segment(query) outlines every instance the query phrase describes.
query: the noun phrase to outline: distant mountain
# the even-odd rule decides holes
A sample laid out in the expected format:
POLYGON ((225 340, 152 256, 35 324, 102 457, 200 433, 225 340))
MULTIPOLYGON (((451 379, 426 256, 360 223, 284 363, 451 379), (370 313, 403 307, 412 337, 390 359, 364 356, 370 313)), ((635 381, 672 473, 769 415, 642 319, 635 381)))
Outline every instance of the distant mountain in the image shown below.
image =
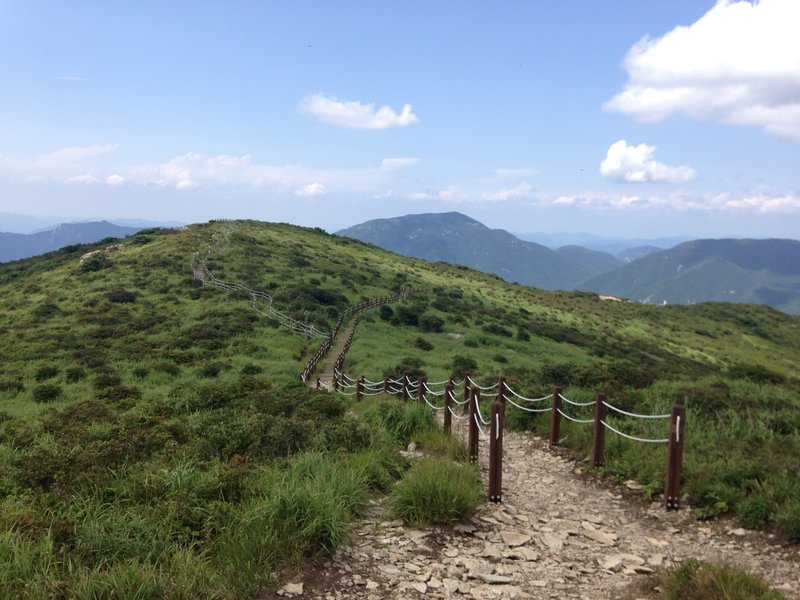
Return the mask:
POLYGON ((651 253, 660 251, 664 248, 648 245, 646 246, 641 246, 628 248, 617 253, 616 258, 623 263, 628 263, 643 257, 651 253))
POLYGON ((592 250, 610 253, 616 255, 630 248, 649 246, 659 249, 667 249, 683 242, 689 241, 693 238, 684 236, 657 238, 633 238, 605 237, 584 232, 576 233, 547 233, 537 232, 535 233, 514 233, 517 237, 523 240, 538 243, 553 249, 569 245, 577 245, 592 250))
POLYGON ((597 274, 608 272, 624 264, 620 259, 606 252, 602 252, 588 249, 584 247, 576 245, 568 245, 556 249, 556 253, 579 263, 593 270, 597 274))
POLYGON ((0 233, 0 262, 7 262, 37 255, 64 247, 73 244, 95 242, 107 237, 124 237, 140 231, 143 227, 123 227, 104 221, 99 222, 62 224, 48 230, 30 234, 8 233, 0 233))
POLYGON ((490 229, 477 221, 458 212, 410 215, 394 218, 373 220, 339 231, 339 235, 355 238, 403 255, 434 261, 442 261, 496 274, 506 280, 548 289, 574 289, 580 282, 601 272, 597 265, 610 263, 608 258, 600 258, 594 253, 567 249, 557 252, 538 244, 521 240, 506 231, 490 229))
POLYGON ((681 244, 668 250, 651 253, 613 271, 596 276, 582 284, 580 288, 604 294, 626 297, 638 301, 657 304, 668 303, 688 304, 705 301, 744 302, 766 304, 790 313, 800 314, 800 241, 781 239, 754 240, 750 239, 697 240, 681 244))

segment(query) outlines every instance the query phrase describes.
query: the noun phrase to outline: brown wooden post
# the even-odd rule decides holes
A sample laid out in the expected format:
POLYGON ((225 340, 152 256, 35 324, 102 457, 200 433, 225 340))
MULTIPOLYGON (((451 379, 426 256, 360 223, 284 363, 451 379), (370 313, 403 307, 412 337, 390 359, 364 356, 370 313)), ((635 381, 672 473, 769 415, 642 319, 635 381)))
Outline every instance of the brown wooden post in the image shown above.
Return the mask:
POLYGON ((470 463, 475 463, 478 459, 478 439, 477 406, 476 407, 480 392, 476 386, 471 389, 470 399, 468 405, 468 417, 469 421, 468 438, 468 454, 470 463))
POLYGON ((596 397, 594 427, 594 431, 592 457, 592 465, 596 468, 604 466, 604 450, 605 426, 603 423, 606 417, 606 408, 605 404, 606 398, 606 393, 598 393, 596 397))
POLYGON ((316 380, 316 389, 320 389, 321 387, 321 382, 320 377, 317 377, 316 380))
POLYGON ((667 469, 665 487, 665 506, 667 510, 677 510, 680 506, 680 484, 685 425, 685 407, 681 405, 672 405, 669 432, 667 469))
POLYGON ((385 394, 389 394, 389 377, 384 377, 383 384, 383 390, 385 394))
POLYGON ((452 424, 452 396, 454 387, 452 378, 445 387, 444 398, 444 403, 443 426, 445 433, 451 434, 452 424))
POLYGON ((408 370, 404 370, 402 378, 402 388, 401 396, 403 400, 408 400, 409 396, 408 389, 409 380, 408 375, 408 370))
POLYGON ((489 453, 489 486, 488 497, 491 502, 502 502, 502 467, 503 445, 504 403, 497 401, 492 404, 491 411, 489 453))
POLYGON ((363 376, 356 382, 356 400, 360 402, 363 398, 365 377, 363 376))
POLYGON ((333 378, 333 388, 336 392, 339 388, 339 383, 335 368, 334 367, 333 378))
POLYGON ((506 398, 505 400, 506 392, 506 388, 505 377, 500 377, 498 382, 498 386, 497 401, 501 402, 505 407, 506 398))
POLYGON ((418 383, 417 396, 417 400, 420 404, 424 404, 424 394, 425 388, 426 378, 422 377, 419 377, 417 383, 418 383))
POLYGON ((561 416, 559 411, 561 406, 561 398, 562 388, 558 387, 553 387, 553 395, 551 415, 550 440, 550 445, 558 445, 560 437, 560 424, 561 416))

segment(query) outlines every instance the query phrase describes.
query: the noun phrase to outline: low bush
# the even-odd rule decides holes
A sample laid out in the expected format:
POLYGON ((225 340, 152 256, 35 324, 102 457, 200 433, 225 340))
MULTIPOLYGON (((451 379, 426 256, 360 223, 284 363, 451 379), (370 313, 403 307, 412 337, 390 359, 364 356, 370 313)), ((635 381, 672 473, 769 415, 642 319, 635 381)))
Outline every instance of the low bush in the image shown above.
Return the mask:
POLYGON ((33 400, 39 403, 46 403, 53 402, 61 396, 63 392, 61 386, 54 384, 42 384, 33 388, 32 393, 33 400))
POLYGON ((55 377, 60 373, 59 368, 55 366, 47 365, 43 365, 38 367, 35 373, 35 380, 38 382, 42 382, 55 377))
POLYGON ((665 600, 785 600, 785 596, 772 589, 760 578, 736 568, 725 564, 707 564, 694 559, 688 559, 681 564, 667 570, 662 578, 661 597, 665 600))
POLYGON ((66 369, 65 372, 66 381, 69 383, 75 383, 82 380, 86 377, 86 371, 82 367, 78 366, 71 366, 66 369))
POLYGON ((483 498, 480 487, 480 478, 478 470, 472 465, 455 464, 451 459, 425 459, 412 468, 393 489, 389 499, 389 509, 392 516, 417 524, 440 523, 452 523, 466 518, 472 515, 483 498))
POLYGON ((436 426, 433 416, 428 408, 415 402, 402 403, 396 400, 387 400, 375 404, 367 409, 364 413, 365 418, 375 426, 383 428, 401 444, 406 445, 415 436, 424 431, 431 429, 436 426))

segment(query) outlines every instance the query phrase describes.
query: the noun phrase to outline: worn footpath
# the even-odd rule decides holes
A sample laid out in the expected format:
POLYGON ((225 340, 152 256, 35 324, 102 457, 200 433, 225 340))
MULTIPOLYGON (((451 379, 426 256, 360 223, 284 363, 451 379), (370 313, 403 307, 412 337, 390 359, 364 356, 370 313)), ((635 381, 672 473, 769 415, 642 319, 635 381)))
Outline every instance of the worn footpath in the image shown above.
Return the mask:
MULTIPOLYGON (((660 568, 690 557, 711 561, 724 561, 759 574, 790 598, 800 598, 800 552, 796 546, 783 545, 771 534, 746 531, 728 523, 701 523, 693 520, 688 509, 667 513, 660 503, 646 504, 633 483, 619 487, 582 474, 574 459, 551 451, 543 441, 528 434, 505 432, 504 441, 503 503, 483 505, 471 520, 453 527, 414 528, 383 518, 380 503, 374 503, 366 516, 355 525, 351 541, 321 565, 310 566, 277 592, 278 596, 311 598, 320 600, 406 598, 515 598, 595 600, 625 598, 652 598, 653 573, 660 568)), ((488 448, 482 443, 480 454, 485 481, 488 448)))

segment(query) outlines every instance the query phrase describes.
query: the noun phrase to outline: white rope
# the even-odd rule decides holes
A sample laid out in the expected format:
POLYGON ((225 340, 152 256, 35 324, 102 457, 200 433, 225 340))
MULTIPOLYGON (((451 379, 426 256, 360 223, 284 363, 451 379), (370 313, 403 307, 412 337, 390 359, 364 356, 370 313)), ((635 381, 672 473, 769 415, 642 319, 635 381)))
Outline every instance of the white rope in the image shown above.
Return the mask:
POLYGON ((452 391, 450 392, 451 400, 454 402, 458 405, 463 405, 470 401, 468 400, 458 400, 453 392, 452 391))
POLYGON ((431 390, 427 383, 423 383, 424 387, 427 392, 435 396, 443 396, 445 392, 444 391, 438 392, 431 390))
POLYGON ((438 407, 434 405, 428 400, 426 395, 423 394, 423 398, 426 403, 433 409, 439 411, 437 410, 442 410, 444 409, 443 405, 442 407, 438 407))
POLYGON ((459 420, 463 420, 468 418, 468 415, 458 415, 453 411, 451 407, 447 407, 452 416, 459 420))
POLYGON ((445 385, 449 383, 451 381, 449 380, 444 380, 446 381, 436 382, 430 382, 429 385, 434 385, 438 386, 441 385, 445 385))
POLYGON ((402 389, 396 389, 392 387, 389 388, 391 392, 396 394, 400 394, 402 393, 402 389))
POLYGON ((563 394, 559 394, 560 399, 566 402, 571 405, 580 407, 589 406, 596 404, 596 399, 588 402, 576 402, 566 398, 563 394))
POLYGON ((389 379, 389 383, 397 385, 402 385, 403 383, 403 381, 401 380, 389 379))
POLYGON ((485 439, 489 438, 488 434, 486 434, 481 426, 478 422, 477 415, 477 413, 474 413, 475 417, 474 420, 480 435, 482 437, 485 439))
POLYGON ((568 420, 576 423, 583 424, 593 423, 595 419, 590 419, 586 420, 582 419, 577 419, 570 416, 565 413, 559 408, 557 410, 560 415, 568 420))
POLYGON ((484 420, 480 410, 480 406, 476 395, 474 398, 475 409, 475 413, 480 419, 480 420, 484 425, 488 425, 490 422, 490 420, 484 420))
POLYGON ((659 415, 647 415, 628 412, 618 408, 611 405, 606 401, 603 401, 603 403, 606 407, 619 413, 628 416, 636 418, 649 419, 666 419, 670 418, 671 414, 659 415))
POLYGON ((680 443, 680 415, 678 415, 677 418, 675 434, 676 439, 676 443, 680 443))
POLYGON ((488 391, 497 388, 499 384, 497 383, 487 386, 483 387, 474 382, 471 378, 468 378, 469 382, 475 387, 481 390, 482 391, 488 391))
POLYGON ((521 395, 516 392, 506 384, 506 390, 510 392, 519 399, 523 401, 530 402, 539 402, 551 399, 554 395, 552 393, 542 397, 538 398, 528 398, 521 395))
POLYGON ((649 443, 666 443, 670 440, 666 439, 657 439, 641 438, 623 433, 610 425, 604 421, 601 420, 601 423, 608 429, 625 438, 630 439, 634 441, 649 443))
POLYGON ((538 413, 549 412, 552 410, 552 406, 548 406, 547 408, 538 409, 525 407, 518 404, 509 398, 505 397, 506 401, 521 410, 527 412, 534 413, 538 413))
POLYGON ((499 418, 495 418, 495 439, 498 440, 500 436, 500 423, 499 418))
POLYGON ((383 385, 383 381, 373 381, 366 379, 364 379, 364 383, 370 385, 374 386, 377 385, 383 385))

